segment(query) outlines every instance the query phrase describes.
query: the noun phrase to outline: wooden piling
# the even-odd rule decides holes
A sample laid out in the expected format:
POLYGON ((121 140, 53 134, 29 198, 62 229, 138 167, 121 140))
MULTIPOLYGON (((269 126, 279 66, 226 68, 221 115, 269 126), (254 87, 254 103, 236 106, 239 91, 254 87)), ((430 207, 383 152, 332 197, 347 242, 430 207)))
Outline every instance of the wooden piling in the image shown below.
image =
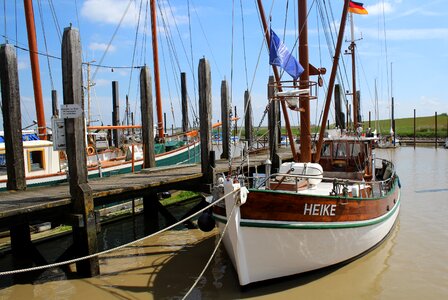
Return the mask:
POLYGON ((188 116, 188 103, 187 92, 186 73, 182 71, 181 76, 181 91, 182 111, 182 132, 184 132, 184 133, 189 131, 189 127, 188 125, 189 121, 188 116))
POLYGON ((211 114, 212 110, 211 105, 211 73, 209 63, 205 58, 199 60, 198 73, 199 104, 200 126, 201 154, 201 170, 204 179, 204 183, 209 184, 213 183, 214 174, 213 173, 213 169, 210 164, 209 153, 212 149, 211 136, 211 131, 212 127, 211 120, 211 114))
POLYGON ((413 127, 413 131, 414 145, 414 150, 416 146, 416 109, 414 109, 413 127))
POLYGON ((20 95, 17 59, 14 47, 11 45, 0 45, 0 75, 1 83, 2 105, 4 130, 5 148, 5 152, 7 175, 7 190, 26 190, 25 168, 22 135, 22 125, 20 109, 20 95))
MULTIPOLYGON (((270 100, 269 106, 268 117, 269 144, 270 154, 270 158, 272 165, 271 169, 274 170, 278 169, 280 166, 280 159, 278 153, 278 136, 279 132, 277 128, 279 120, 278 117, 279 108, 278 101, 270 100)), ((268 93, 268 99, 273 99, 275 91, 274 88, 274 76, 269 76, 268 93)))
POLYGON ((156 192, 150 192, 148 195, 144 195, 143 199, 144 215, 145 218, 144 223, 144 230, 145 234, 150 234, 159 231, 159 220, 158 216, 159 210, 159 198, 156 192))
MULTIPOLYGON (((119 91, 118 82, 116 81, 112 81, 112 99, 113 103, 112 120, 112 126, 116 126, 120 125, 120 114, 119 109, 120 111, 119 95, 119 91)), ((115 147, 120 147, 118 129, 113 129, 113 142, 115 147)))
POLYGON ((230 122, 231 108, 229 101, 229 89, 227 81, 223 80, 221 83, 221 109, 222 131, 222 153, 220 157, 222 159, 228 159, 230 156, 230 134, 231 126, 230 122))
POLYGON ((253 136, 252 113, 251 98, 250 94, 248 90, 246 90, 244 95, 245 115, 245 138, 248 143, 249 148, 253 147, 252 146, 253 136))
POLYGON ((52 90, 51 92, 52 104, 52 113, 53 117, 58 118, 59 114, 58 103, 57 95, 57 91, 56 90, 52 90))
MULTIPOLYGON (((74 246, 78 256, 83 256, 92 254, 97 252, 97 240, 93 198, 91 189, 87 182, 87 166, 84 116, 76 118, 65 119, 67 153, 69 173, 70 194, 72 199, 72 207, 74 216, 73 231, 74 246)), ((63 96, 64 104, 77 104, 83 108, 81 44, 78 30, 69 27, 64 29, 62 45, 62 56, 63 96)), ((99 274, 99 269, 98 256, 90 259, 81 261, 76 263, 78 273, 83 276, 94 276, 99 274)))
POLYGON ((156 166, 155 160, 154 137, 153 105, 152 92, 152 82, 149 67, 143 67, 140 72, 140 89, 141 105, 142 127, 143 155, 145 168, 151 168, 156 166))
POLYGON ((438 146, 437 139, 438 141, 438 134, 437 130, 438 132, 437 116, 437 112, 435 112, 435 146, 436 150, 438 146))

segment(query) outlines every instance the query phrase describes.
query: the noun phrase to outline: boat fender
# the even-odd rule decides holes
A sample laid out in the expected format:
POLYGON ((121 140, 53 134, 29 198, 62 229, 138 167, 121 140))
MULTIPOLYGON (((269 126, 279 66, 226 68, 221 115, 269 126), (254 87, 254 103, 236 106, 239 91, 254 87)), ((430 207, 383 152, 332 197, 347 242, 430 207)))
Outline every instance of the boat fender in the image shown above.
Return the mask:
POLYGON ((201 231, 205 232, 209 232, 214 229, 215 225, 215 221, 210 212, 210 211, 207 210, 203 212, 198 219, 198 226, 201 231))
POLYGON ((243 186, 243 187, 240 188, 240 192, 238 204, 241 205, 245 204, 247 199, 247 195, 249 192, 247 188, 243 186))
POLYGON ((94 148, 92 146, 88 146, 87 149, 87 154, 89 155, 93 155, 94 153, 94 148))

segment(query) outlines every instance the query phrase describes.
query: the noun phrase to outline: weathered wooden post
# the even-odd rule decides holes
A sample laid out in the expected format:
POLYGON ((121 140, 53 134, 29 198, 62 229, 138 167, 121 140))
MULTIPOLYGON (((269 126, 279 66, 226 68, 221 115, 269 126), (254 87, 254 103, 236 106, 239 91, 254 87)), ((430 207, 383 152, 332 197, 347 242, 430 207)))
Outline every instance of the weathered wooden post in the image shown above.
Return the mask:
POLYGON ((251 98, 250 94, 248 90, 246 90, 244 95, 245 115, 245 138, 248 143, 249 148, 251 148, 253 139, 252 113, 251 98))
POLYGON ((205 183, 209 184, 213 183, 214 175, 213 169, 210 164, 210 152, 212 148, 211 139, 211 128, 212 130, 211 121, 211 73, 209 63, 205 58, 199 60, 198 73, 199 104, 200 126, 201 154, 201 170, 205 183))
POLYGON ((342 113, 341 98, 341 88, 339 84, 336 84, 334 88, 335 111, 336 117, 336 126, 340 129, 345 129, 345 117, 343 111, 342 113))
POLYGON ((152 82, 149 67, 143 67, 140 72, 140 89, 141 105, 142 127, 143 155, 145 168, 151 168, 156 166, 155 160, 154 137, 153 105, 152 94, 152 82))
POLYGON ((21 125, 20 100, 20 96, 17 59, 13 45, 0 45, 0 72, 2 99, 3 123, 5 143, 5 153, 7 172, 7 190, 26 190, 25 168, 21 125))
MULTIPOLYGON (((120 108, 119 97, 119 93, 118 82, 116 81, 112 81, 112 98, 113 102, 112 119, 112 126, 116 126, 120 125, 120 111, 119 113, 120 108)), ((113 142, 115 147, 120 147, 118 129, 114 129, 112 130, 113 134, 113 142)))
POLYGON ((57 92, 56 90, 52 90, 51 94, 52 98, 52 115, 57 118, 59 115, 58 105, 57 92))
POLYGON ((181 91, 182 111, 182 132, 185 133, 189 131, 189 127, 188 125, 189 121, 188 116, 188 101, 187 92, 186 73, 182 71, 181 76, 181 91))
MULTIPOLYGON (((87 182, 85 127, 83 112, 81 117, 68 118, 65 120, 66 134, 66 150, 68 159, 70 192, 71 196, 74 216, 73 236, 76 253, 80 256, 86 256, 97 252, 97 240, 93 198, 91 189, 87 182)), ((81 48, 79 31, 70 27, 64 29, 62 44, 62 53, 63 99, 65 105, 77 105, 83 109, 82 72, 81 48)), ((76 263, 78 273, 84 276, 94 276, 99 274, 99 268, 98 257, 93 257, 76 263)))
POLYGON ((414 140, 414 150, 416 146, 416 109, 414 109, 414 113, 413 128, 414 126, 413 130, 414 129, 413 133, 415 134, 413 134, 414 140))
POLYGON ((435 112, 435 146, 436 150, 438 146, 437 140, 438 142, 438 134, 437 130, 438 132, 437 119, 437 112, 435 112))
POLYGON ((279 132, 277 127, 279 121, 278 116, 279 108, 278 101, 273 100, 275 91, 275 86, 274 76, 269 76, 268 93, 268 99, 270 99, 268 115, 268 123, 269 139, 270 159, 272 164, 270 169, 273 171, 279 168, 280 164, 280 160, 278 154, 278 136, 279 132))
MULTIPOLYGON (((26 185, 22 133, 21 129, 20 96, 17 59, 15 50, 12 45, 0 45, 0 74, 4 133, 7 180, 7 190, 26 190, 26 185)), ((30 267, 32 264, 29 254, 29 247, 31 244, 31 236, 28 222, 16 220, 10 227, 10 235, 14 266, 18 268, 30 267)))
POLYGON ((231 110, 231 106, 229 102, 229 89, 227 81, 223 80, 221 83, 221 109, 222 131, 222 148, 223 150, 221 155, 221 159, 228 159, 230 156, 230 130, 231 126, 230 121, 231 110))

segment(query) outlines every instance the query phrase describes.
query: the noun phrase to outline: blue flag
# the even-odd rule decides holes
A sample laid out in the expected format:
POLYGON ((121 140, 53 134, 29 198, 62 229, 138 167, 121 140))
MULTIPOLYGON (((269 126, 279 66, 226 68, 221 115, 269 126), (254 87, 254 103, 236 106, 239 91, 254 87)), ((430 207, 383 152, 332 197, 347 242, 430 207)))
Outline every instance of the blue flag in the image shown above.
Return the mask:
POLYGON ((286 47, 280 40, 280 39, 271 28, 270 33, 271 42, 270 40, 270 53, 269 62, 270 64, 282 67, 289 75, 293 77, 294 80, 297 80, 304 70, 303 68, 291 54, 286 47))

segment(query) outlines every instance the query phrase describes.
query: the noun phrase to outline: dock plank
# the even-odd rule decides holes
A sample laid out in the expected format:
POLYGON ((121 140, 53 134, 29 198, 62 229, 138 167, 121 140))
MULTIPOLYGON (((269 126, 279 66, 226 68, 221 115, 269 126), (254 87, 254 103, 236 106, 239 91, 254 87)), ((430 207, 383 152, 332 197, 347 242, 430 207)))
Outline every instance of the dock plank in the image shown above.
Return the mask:
MULTIPOLYGON (((200 164, 195 165, 175 166, 157 168, 145 169, 139 172, 94 179, 89 180, 89 184, 92 189, 93 196, 95 200, 100 198, 115 197, 144 193, 156 189, 161 190, 176 187, 180 189, 196 184, 200 184, 202 176, 200 164)), ((68 183, 58 185, 42 187, 31 187, 24 191, 6 191, 0 192, 0 223, 4 223, 9 219, 15 216, 31 214, 37 212, 60 207, 70 207, 71 201, 68 183)), ((268 156, 265 151, 250 156, 250 167, 262 165, 268 156)), ((215 170, 220 173, 228 171, 229 165, 227 160, 217 160, 215 170)), ((234 170, 241 165, 241 158, 236 158, 231 165, 234 170)), ((286 151, 281 151, 283 160, 291 159, 292 156, 286 151)))

